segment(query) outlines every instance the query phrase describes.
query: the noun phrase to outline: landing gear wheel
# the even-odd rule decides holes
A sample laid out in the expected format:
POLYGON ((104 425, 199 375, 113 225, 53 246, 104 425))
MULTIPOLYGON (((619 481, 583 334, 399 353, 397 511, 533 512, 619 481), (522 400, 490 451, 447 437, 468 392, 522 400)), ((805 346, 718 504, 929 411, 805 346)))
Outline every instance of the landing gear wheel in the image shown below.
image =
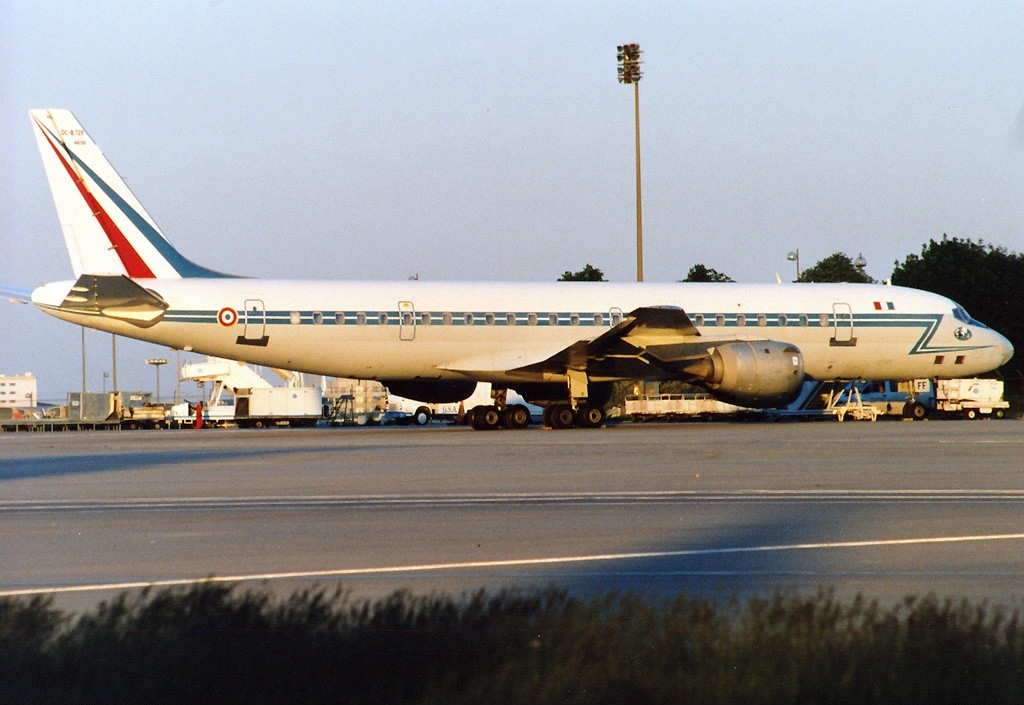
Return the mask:
POLYGON ((591 404, 584 404, 577 410, 575 419, 576 425, 580 428, 599 428, 603 423, 605 419, 605 413, 603 408, 599 406, 591 404))
POLYGON ((506 427, 512 429, 520 429, 525 428, 529 425, 530 419, 530 414, 528 408, 522 405, 518 404, 506 407, 503 413, 503 422, 506 427))
POLYGON ((561 403, 557 403, 546 409, 547 423, 553 429, 560 430, 572 428, 575 424, 575 413, 569 404, 561 403))
POLYGON ((978 418, 978 411, 975 409, 967 409, 964 413, 964 418, 970 420, 974 420, 978 418))
POLYGON ((475 430, 493 430, 499 428, 501 421, 501 415, 496 407, 488 405, 474 407, 470 412, 469 417, 471 427, 475 430))

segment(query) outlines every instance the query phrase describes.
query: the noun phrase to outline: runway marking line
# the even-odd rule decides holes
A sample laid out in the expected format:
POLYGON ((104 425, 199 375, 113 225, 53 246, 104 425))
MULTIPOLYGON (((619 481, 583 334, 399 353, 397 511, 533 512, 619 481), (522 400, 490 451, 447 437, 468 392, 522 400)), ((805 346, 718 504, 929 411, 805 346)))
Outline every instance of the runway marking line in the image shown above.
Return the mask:
POLYGON ((420 573, 436 571, 602 562, 606 561, 786 551, 899 546, 1015 540, 1024 540, 1024 533, 829 542, 664 551, 632 552, 570 556, 458 562, 398 566, 215 576, 147 581, 140 581, 0 590, 0 597, 12 597, 42 594, 54 594, 112 590, 124 590, 149 587, 171 587, 197 584, 206 582, 219 583, 293 579, 331 578, 402 573, 420 573))
POLYGON ((933 502, 1024 501, 1024 489, 923 489, 909 490, 833 489, 803 490, 751 488, 731 491, 659 490, 584 492, 517 493, 488 493, 445 495, 427 494, 392 495, 376 494, 354 495, 272 495, 247 497, 208 496, 94 500, 0 500, 0 511, 21 512, 66 511, 144 511, 177 509, 210 510, 249 508, 255 509, 292 508, 308 506, 399 506, 495 505, 528 502, 540 504, 578 503, 713 502, 777 502, 782 501, 851 502, 933 502))

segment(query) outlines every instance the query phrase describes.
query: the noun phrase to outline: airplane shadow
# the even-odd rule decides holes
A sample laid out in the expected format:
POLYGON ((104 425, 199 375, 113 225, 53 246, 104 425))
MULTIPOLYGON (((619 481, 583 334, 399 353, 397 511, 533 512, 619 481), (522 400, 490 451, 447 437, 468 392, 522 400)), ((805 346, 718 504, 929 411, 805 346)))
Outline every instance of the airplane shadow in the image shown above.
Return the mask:
MULTIPOLYGON (((136 453, 115 453, 79 454, 45 457, 0 460, 0 481, 65 476, 105 472, 121 472, 146 469, 158 466, 182 467, 190 464, 203 465, 218 461, 240 461, 274 458, 294 454, 297 450, 286 448, 267 448, 251 447, 220 450, 191 450, 155 451, 136 453)), ((336 452, 345 449, 331 449, 336 452)))
MULTIPOLYGON (((651 553, 683 554, 632 558, 582 566, 570 573, 551 577, 553 583, 566 588, 573 594, 594 595, 610 591, 652 593, 669 596, 681 593, 715 599, 741 598, 771 593, 776 590, 809 589, 829 586, 844 576, 843 556, 824 552, 830 549, 794 550, 774 547, 852 539, 835 535, 837 523, 833 512, 822 511, 820 507, 800 507, 789 504, 780 506, 766 505, 757 517, 747 517, 732 526, 711 528, 697 539, 664 544, 650 549, 651 553)), ((858 521, 845 519, 843 525, 847 527, 858 525, 858 521)))

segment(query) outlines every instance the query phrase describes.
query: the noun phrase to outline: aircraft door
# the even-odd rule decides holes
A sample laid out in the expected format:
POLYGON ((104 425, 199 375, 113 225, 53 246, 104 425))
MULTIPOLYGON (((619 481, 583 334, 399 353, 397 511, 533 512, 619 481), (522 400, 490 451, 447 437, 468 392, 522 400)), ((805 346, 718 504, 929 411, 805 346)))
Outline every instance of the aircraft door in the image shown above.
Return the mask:
POLYGON ((243 332, 236 342, 240 344, 266 346, 269 338, 266 332, 266 310, 264 302, 258 299, 247 299, 244 304, 243 323, 243 332))
POLYGON ((399 329, 400 335, 400 340, 410 341, 415 338, 416 320, 415 308, 412 302, 408 301, 400 301, 399 306, 400 325, 399 329))
POLYGON ((829 343, 834 346, 852 346, 856 345, 856 339, 853 335, 853 318, 852 309, 850 305, 846 303, 833 303, 834 324, 833 337, 829 343))

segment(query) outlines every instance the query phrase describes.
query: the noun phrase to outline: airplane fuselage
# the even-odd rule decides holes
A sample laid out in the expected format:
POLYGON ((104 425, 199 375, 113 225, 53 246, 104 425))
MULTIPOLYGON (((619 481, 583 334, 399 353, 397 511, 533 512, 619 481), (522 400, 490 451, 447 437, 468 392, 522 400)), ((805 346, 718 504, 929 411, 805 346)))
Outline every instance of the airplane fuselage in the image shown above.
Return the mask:
MULTIPOLYGON (((382 380, 476 380, 511 385, 530 376, 517 370, 582 340, 592 340, 619 323, 625 314, 642 307, 679 307, 696 326, 698 342, 712 348, 718 340, 783 341, 802 351, 806 376, 816 379, 895 379, 964 377, 998 368, 1012 348, 1002 336, 962 314, 954 302, 929 292, 884 285, 531 283, 289 281, 240 279, 134 280, 166 301, 166 310, 148 328, 101 310, 84 313, 61 307, 72 282, 59 282, 38 288, 32 299, 46 312, 71 322, 179 349, 316 374, 382 380)), ((564 380, 566 375, 548 372, 532 379, 549 382, 564 380)))

